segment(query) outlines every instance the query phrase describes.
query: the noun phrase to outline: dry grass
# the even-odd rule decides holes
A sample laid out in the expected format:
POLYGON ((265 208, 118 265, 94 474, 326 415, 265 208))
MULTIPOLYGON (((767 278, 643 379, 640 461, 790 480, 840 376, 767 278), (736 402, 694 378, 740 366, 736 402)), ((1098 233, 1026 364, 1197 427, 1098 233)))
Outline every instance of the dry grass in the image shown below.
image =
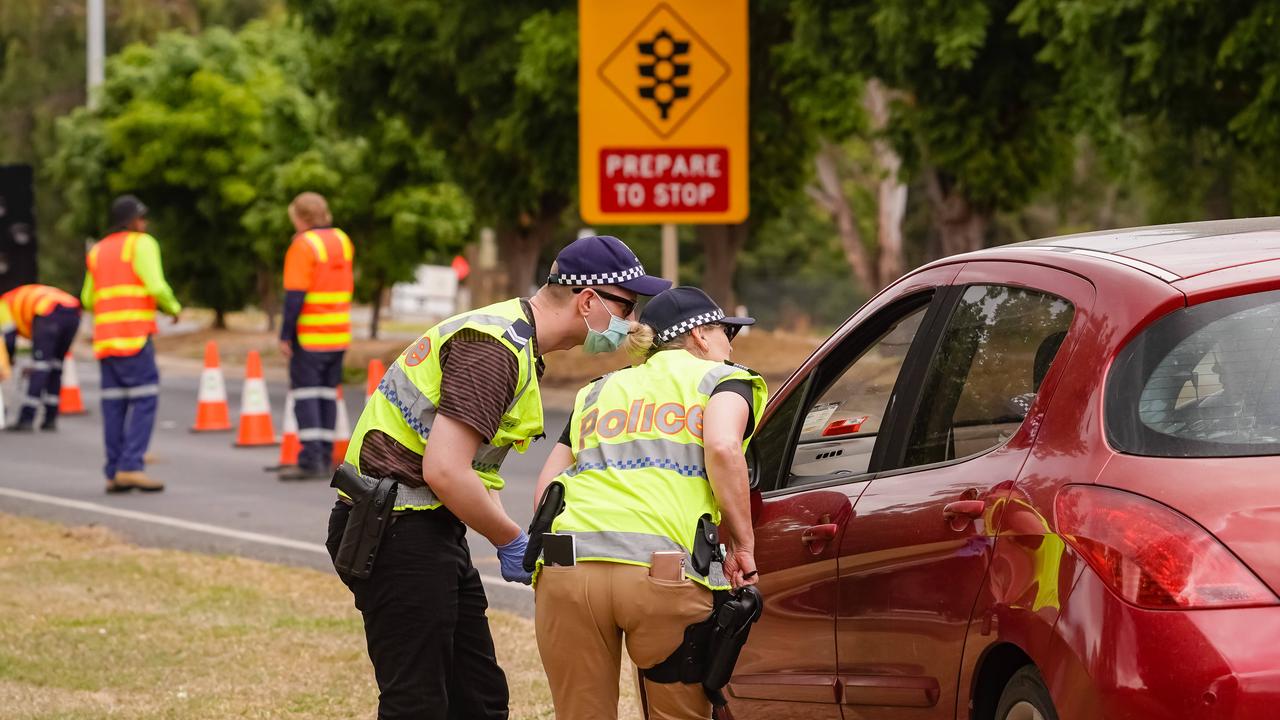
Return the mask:
MULTIPOLYGON (((242 559, 136 548, 100 527, 68 527, 0 514, 0 601, 5 621, 0 627, 0 713, 10 719, 59 718, 340 718, 373 717, 377 693, 358 615, 345 588, 329 574, 242 559)), ((512 698, 512 718, 552 718, 550 699, 538 659, 531 621, 505 613, 490 612, 500 661, 508 676, 512 698)), ((634 694, 625 682, 623 717, 634 717, 634 694)))

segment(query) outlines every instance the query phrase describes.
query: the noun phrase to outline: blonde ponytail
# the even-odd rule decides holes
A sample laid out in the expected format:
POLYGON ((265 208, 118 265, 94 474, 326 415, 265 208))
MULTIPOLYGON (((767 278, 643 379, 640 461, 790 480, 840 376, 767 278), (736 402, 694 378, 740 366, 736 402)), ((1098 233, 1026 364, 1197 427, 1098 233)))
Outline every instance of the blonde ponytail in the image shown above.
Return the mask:
POLYGON ((633 322, 630 330, 623 344, 622 348, 628 355, 637 360, 644 360, 655 351, 654 341, 656 334, 654 329, 649 325, 637 322, 633 322))

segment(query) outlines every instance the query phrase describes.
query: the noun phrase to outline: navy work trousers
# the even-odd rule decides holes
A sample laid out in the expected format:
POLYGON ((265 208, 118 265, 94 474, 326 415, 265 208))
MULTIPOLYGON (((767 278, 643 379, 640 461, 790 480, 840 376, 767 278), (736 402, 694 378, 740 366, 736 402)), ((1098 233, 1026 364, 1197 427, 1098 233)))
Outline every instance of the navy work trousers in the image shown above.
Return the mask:
POLYGON ((298 437, 302 447, 298 459, 298 466, 327 473, 332 465, 332 453, 336 420, 336 390, 342 378, 343 351, 313 352, 305 350, 295 342, 289 366, 290 382, 298 428, 298 437))
MULTIPOLYGON (((363 613, 367 647, 380 693, 378 713, 379 720, 505 720, 508 716, 509 693, 505 675, 497 663, 491 631, 486 616, 487 600, 479 573, 471 561, 464 525, 446 508, 409 512, 396 517, 382 540, 369 578, 346 581, 354 595, 355 607, 363 613)), ((326 545, 331 557, 336 556, 350 508, 339 500, 330 515, 326 545)))
POLYGON ((144 458, 155 423, 159 390, 159 377, 153 342, 149 341, 136 355, 121 357, 105 357, 100 360, 103 428, 106 451, 105 478, 113 479, 117 471, 140 471, 144 469, 144 458))
POLYGON ((18 421, 20 425, 30 426, 35 422, 37 411, 42 405, 44 409, 44 425, 52 427, 55 423, 58 415, 62 378, 63 359, 70 349, 79 326, 81 311, 77 308, 57 306, 47 315, 35 317, 32 322, 33 365, 18 421))

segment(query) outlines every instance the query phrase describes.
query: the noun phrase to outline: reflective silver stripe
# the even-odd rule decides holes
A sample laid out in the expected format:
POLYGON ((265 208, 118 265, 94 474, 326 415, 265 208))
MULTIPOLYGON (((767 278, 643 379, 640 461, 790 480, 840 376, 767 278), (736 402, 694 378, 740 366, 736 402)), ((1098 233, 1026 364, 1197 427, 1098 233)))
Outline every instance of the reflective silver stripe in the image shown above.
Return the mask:
POLYGON ((586 410, 596 403, 602 391, 605 384, 613 373, 609 373, 596 380, 584 399, 582 410, 586 410))
POLYGON ((23 407, 39 407, 42 401, 38 398, 24 397, 22 404, 23 407))
POLYGON ((33 371, 44 371, 52 369, 51 363, 48 361, 35 361, 31 363, 31 367, 33 371))
POLYGON ((576 453, 576 464, 565 472, 572 477, 585 471, 606 469, 629 470, 656 468, 672 471, 688 477, 706 478, 705 453, 702 446, 661 439, 640 439, 626 442, 605 444, 584 449, 576 453))
POLYGON ((299 387, 291 390, 295 400, 304 399, 312 399, 316 398, 323 399, 331 399, 336 400, 337 396, 337 392, 335 388, 323 387, 299 387))
POLYGON ((525 382, 517 391, 507 409, 508 414, 512 411, 531 385, 536 374, 537 370, 534 364, 531 345, 525 345, 524 351, 527 368, 525 382))
POLYGON ((43 403, 51 405, 57 405, 60 401, 60 397, 58 394, 48 393, 44 393, 42 396, 43 403))
POLYGON ((434 403, 413 384, 404 371, 398 364, 393 363, 387 370, 378 386, 378 390, 391 404, 397 408, 408 425, 424 439, 429 435, 436 411, 434 403))
POLYGON ((424 507, 437 505, 440 501, 429 486, 417 487, 408 487, 401 482, 398 487, 394 509, 403 509, 409 507, 424 507))
POLYGON ((650 565, 653 552, 673 551, 686 553, 685 571, 688 576, 702 581, 714 587, 723 587, 729 585, 720 562, 712 562, 709 575, 703 577, 693 568, 691 555, 679 544, 667 537, 643 533, 616 531, 562 531, 574 536, 575 551, 577 559, 608 559, 625 560, 650 565))
POLYGON ((101 397, 105 399, 111 399, 138 398, 156 396, 159 394, 159 390, 158 385, 153 384, 130 387, 105 388, 101 392, 101 397))
POLYGON ((439 331, 440 335, 450 335, 467 324, 473 322, 479 324, 497 326, 505 331, 513 325, 515 320, 496 315, 475 313, 461 316, 440 326, 439 331))
POLYGON ((328 441, 333 439, 333 432, 324 428, 308 428, 298 430, 297 434, 299 441, 328 441))
POLYGON ((478 449, 472 460, 472 468, 478 471, 497 472, 511 449, 511 444, 499 447, 484 443, 478 449))
POLYGON ((722 364, 711 369, 705 374, 699 383, 698 388, 698 392, 704 395, 710 395, 717 385, 726 377, 739 371, 737 367, 732 365, 722 364))

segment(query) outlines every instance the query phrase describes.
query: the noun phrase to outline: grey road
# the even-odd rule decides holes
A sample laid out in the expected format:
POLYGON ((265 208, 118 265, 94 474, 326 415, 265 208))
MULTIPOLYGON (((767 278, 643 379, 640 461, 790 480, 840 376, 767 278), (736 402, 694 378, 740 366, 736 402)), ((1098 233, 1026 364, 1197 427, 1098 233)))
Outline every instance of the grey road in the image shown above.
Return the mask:
MULTIPOLYGON (((234 554, 333 572, 323 545, 327 519, 335 494, 324 481, 282 483, 263 468, 276 464, 279 447, 234 448, 234 433, 190 433, 189 428, 195 416, 197 377, 188 372, 162 371, 162 393, 149 473, 168 484, 164 493, 108 495, 104 493, 102 441, 98 410, 97 371, 93 361, 78 363, 88 415, 62 418, 58 433, 0 434, 0 511, 77 524, 96 524, 112 528, 138 544, 218 554, 234 554)), ((536 476, 554 440, 536 441, 525 455, 511 453, 503 470, 508 484, 501 497, 516 522, 528 525, 536 476)), ((527 615, 532 613, 532 593, 525 587, 502 582, 493 547, 481 536, 470 532, 468 538, 493 606, 527 615)), ((276 431, 280 432, 285 383, 268 380, 276 431)), ((353 424, 363 404, 363 388, 350 387, 344 392, 353 424)), ((566 420, 565 411, 547 410, 547 434, 556 437, 566 420)), ((233 416, 237 413, 240 385, 238 378, 227 377, 233 416)), ((5 387, 11 415, 16 387, 5 387)))

